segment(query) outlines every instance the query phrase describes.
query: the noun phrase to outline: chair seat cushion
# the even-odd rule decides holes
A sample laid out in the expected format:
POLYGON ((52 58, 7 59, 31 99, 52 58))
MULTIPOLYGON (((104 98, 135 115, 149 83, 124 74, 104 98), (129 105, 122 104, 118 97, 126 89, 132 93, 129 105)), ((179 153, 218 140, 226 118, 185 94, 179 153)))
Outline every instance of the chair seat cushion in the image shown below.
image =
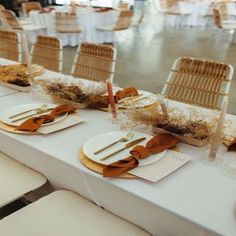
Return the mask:
POLYGON ((47 180, 44 176, 21 164, 13 160, 4 154, 0 152, 0 207, 1 207, 17 199, 18 199, 27 193, 36 189, 43 185, 47 180))
POLYGON ((8 236, 28 236, 32 235, 37 236, 53 235, 60 236, 129 236, 145 236, 149 234, 136 226, 98 207, 92 203, 78 195, 72 192, 63 190, 59 190, 25 207, 0 221, 0 229, 1 235, 8 236))

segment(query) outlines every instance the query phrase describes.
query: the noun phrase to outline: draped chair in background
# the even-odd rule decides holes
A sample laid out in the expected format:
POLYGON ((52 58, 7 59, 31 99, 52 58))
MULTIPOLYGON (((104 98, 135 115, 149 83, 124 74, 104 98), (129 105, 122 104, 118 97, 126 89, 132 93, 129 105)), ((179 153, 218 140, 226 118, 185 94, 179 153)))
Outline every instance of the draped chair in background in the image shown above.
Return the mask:
POLYGON ((35 31, 44 30, 47 28, 43 26, 40 26, 32 24, 21 24, 18 20, 13 12, 8 10, 3 10, 1 11, 0 12, 0 18, 3 24, 3 27, 9 29, 23 31, 35 31))
POLYGON ((99 30, 108 31, 115 31, 124 30, 128 29, 131 25, 132 21, 132 19, 134 12, 132 10, 128 10, 126 11, 121 11, 115 23, 116 24, 110 25, 99 26, 95 27, 99 30))
POLYGON ((23 2, 22 5, 23 14, 27 17, 28 17, 30 11, 33 10, 41 10, 43 9, 41 4, 39 3, 41 2, 23 2))

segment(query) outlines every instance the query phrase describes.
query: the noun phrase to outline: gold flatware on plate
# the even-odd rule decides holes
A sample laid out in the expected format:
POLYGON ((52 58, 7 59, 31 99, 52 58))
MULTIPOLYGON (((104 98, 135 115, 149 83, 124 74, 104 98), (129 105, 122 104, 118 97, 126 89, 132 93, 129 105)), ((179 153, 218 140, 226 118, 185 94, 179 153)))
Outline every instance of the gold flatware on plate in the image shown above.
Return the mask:
POLYGON ((148 97, 146 96, 140 96, 142 97, 138 97, 138 98, 126 101, 119 105, 126 106, 130 106, 130 105, 140 101, 141 100, 145 99, 148 97))
POLYGON ((96 155, 105 150, 120 142, 126 142, 130 140, 134 135, 131 131, 130 133, 129 133, 124 137, 123 137, 112 143, 100 149, 95 152, 94 151, 94 155, 96 155))
POLYGON ((12 119, 25 114, 33 111, 37 112, 43 110, 45 110, 47 108, 47 104, 43 104, 41 107, 33 109, 28 110, 11 116, 10 115, 9 119, 12 119))
POLYGON ((119 104, 123 103, 130 102, 133 100, 143 96, 143 94, 140 94, 136 96, 126 97, 124 98, 119 100, 118 103, 119 104))
POLYGON ((118 150, 114 152, 109 154, 99 160, 103 161, 120 152, 137 144, 145 140, 147 138, 140 138, 138 139, 137 139, 126 144, 123 148, 119 149, 118 150))
POLYGON ((50 109, 46 109, 39 111, 38 111, 33 114, 22 117, 11 121, 12 122, 14 123, 15 122, 28 118, 32 117, 36 115, 42 114, 52 110, 54 108, 48 108, 50 109))

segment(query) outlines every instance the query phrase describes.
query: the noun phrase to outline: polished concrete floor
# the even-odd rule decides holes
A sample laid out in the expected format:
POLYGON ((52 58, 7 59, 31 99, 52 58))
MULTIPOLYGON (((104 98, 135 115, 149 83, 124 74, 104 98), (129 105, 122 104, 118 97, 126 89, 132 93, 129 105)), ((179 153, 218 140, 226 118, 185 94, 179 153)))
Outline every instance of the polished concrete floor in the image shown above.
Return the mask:
MULTIPOLYGON (((181 56, 189 56, 222 61, 232 64, 236 69, 236 44, 231 44, 232 35, 228 34, 216 34, 215 29, 211 28, 205 30, 197 28, 183 27, 178 29, 169 27, 164 29, 161 23, 163 17, 158 14, 147 12, 143 22, 139 27, 136 26, 126 31, 116 33, 115 37, 116 39, 115 45, 117 49, 117 58, 115 74, 115 83, 122 87, 134 85, 139 89, 146 90, 155 93, 160 93, 174 60, 181 56)), ((69 74, 76 48, 64 47, 64 73, 69 74)), ((235 72, 230 91, 230 95, 228 112, 236 115, 236 72, 235 72)))

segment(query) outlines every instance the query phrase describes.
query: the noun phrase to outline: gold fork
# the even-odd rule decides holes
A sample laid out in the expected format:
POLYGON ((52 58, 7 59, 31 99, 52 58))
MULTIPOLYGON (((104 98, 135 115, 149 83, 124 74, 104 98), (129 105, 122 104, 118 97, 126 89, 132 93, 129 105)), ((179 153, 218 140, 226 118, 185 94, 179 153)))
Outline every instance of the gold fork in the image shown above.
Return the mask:
POLYGON ((131 132, 129 133, 124 137, 123 137, 112 143, 102 148, 95 152, 94 151, 94 155, 96 155, 105 150, 120 142, 126 142, 130 140, 134 135, 135 134, 131 132))
POLYGON ((11 116, 10 115, 9 119, 12 119, 25 114, 29 112, 35 111, 36 112, 43 110, 45 110, 46 109, 48 105, 47 104, 43 104, 41 107, 33 109, 28 110, 11 116))

